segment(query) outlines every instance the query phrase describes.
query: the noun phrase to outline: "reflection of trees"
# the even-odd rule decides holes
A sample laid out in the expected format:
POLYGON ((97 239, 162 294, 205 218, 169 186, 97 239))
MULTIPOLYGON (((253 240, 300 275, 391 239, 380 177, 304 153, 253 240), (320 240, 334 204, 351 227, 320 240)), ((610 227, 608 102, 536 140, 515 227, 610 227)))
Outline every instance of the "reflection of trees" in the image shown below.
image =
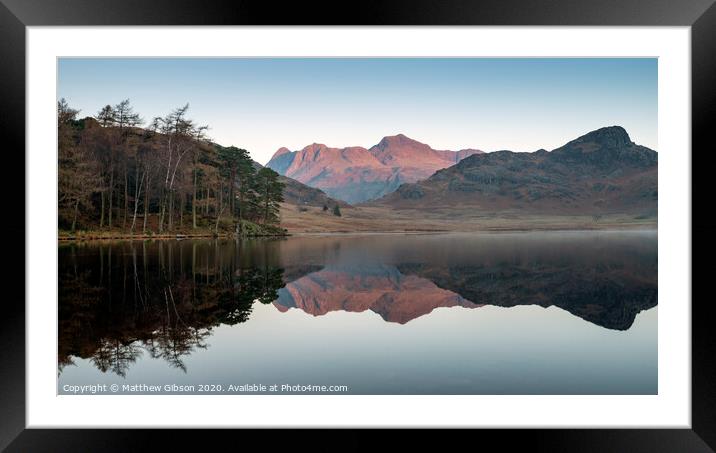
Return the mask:
POLYGON ((203 340, 210 335, 210 329, 180 328, 176 327, 164 328, 153 337, 145 341, 144 345, 152 358, 161 358, 168 362, 172 367, 180 369, 186 373, 186 367, 182 360, 183 357, 190 354, 196 349, 204 349, 207 347, 203 340))
POLYGON ((118 339, 105 339, 103 338, 93 355, 91 361, 97 368, 103 372, 110 370, 121 377, 125 377, 127 371, 132 363, 133 363, 140 357, 141 353, 139 346, 134 343, 124 343, 118 339))
POLYGON ((151 357, 164 360, 173 367, 186 371, 185 358, 197 349, 204 349, 214 327, 223 324, 236 324, 248 321, 254 301, 270 302, 275 299, 279 288, 284 286, 283 269, 279 267, 275 247, 270 242, 261 244, 224 241, 188 242, 134 242, 94 245, 74 245, 61 247, 59 251, 59 301, 58 372, 74 362, 74 357, 87 358, 102 372, 111 372, 124 377, 130 367, 145 352, 151 357))
POLYGON ((61 374, 64 369, 68 366, 74 366, 76 365, 72 357, 68 356, 63 356, 65 357, 60 357, 58 360, 58 375, 61 374))

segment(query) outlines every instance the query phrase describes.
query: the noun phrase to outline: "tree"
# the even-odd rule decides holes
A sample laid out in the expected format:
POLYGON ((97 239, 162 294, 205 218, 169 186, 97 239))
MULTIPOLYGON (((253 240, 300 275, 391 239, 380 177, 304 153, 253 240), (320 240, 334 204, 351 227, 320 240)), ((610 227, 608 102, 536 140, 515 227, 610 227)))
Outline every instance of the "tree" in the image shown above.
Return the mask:
POLYGON ((85 118, 83 121, 82 140, 91 151, 91 158, 96 165, 100 203, 99 210, 99 228, 103 229, 108 221, 107 205, 109 204, 107 198, 109 184, 108 181, 111 165, 116 158, 114 154, 118 154, 110 126, 103 127, 100 121, 95 122, 90 118, 85 118))
POLYGON ((256 206, 256 199, 257 197, 254 186, 254 182, 257 177, 257 172, 254 163, 249 154, 245 149, 239 149, 240 158, 237 166, 236 179, 232 181, 232 185, 236 183, 237 189, 238 210, 239 227, 242 221, 251 215, 252 207, 256 206))
POLYGON ((283 191, 285 184, 278 180, 279 174, 267 167, 263 167, 258 171, 257 178, 257 187, 256 191, 259 197, 259 201, 261 208, 262 220, 264 224, 278 223, 279 219, 279 203, 283 201, 283 191))
POLYGON ((333 209, 333 214, 336 216, 341 216, 341 212, 339 207, 338 204, 336 204, 333 209))
MULTIPOLYGON (((135 229, 139 203, 143 186, 145 193, 148 193, 150 180, 150 169, 151 171, 149 154, 151 153, 151 149, 145 146, 141 146, 136 152, 135 157, 136 160, 135 165, 136 170, 135 179, 135 185, 134 208, 133 216, 130 231, 133 233, 135 229), (140 177, 140 166, 142 170, 140 177)), ((148 213, 147 198, 145 195, 145 211, 144 226, 143 230, 146 230, 146 218, 148 213)))
POLYGON ((145 182, 144 187, 144 199, 143 206, 144 210, 143 219, 143 226, 142 228, 143 234, 146 234, 148 222, 151 197, 152 181, 153 181, 159 167, 159 163, 157 157, 154 147, 150 144, 145 144, 147 150, 140 154, 143 158, 144 180, 145 182))
POLYGON ((241 222, 246 216, 248 210, 247 208, 253 201, 253 182, 256 176, 256 171, 251 158, 247 150, 232 146, 228 147, 216 146, 218 156, 222 164, 223 173, 228 189, 228 202, 232 219, 237 215, 237 197, 238 199, 238 226, 241 227, 241 222))
MULTIPOLYGON (((112 228, 114 213, 114 194, 117 183, 115 177, 118 168, 123 177, 124 201, 123 227, 125 227, 129 213, 129 170, 133 160, 137 174, 139 169, 135 154, 132 160, 132 154, 136 152, 136 147, 131 146, 129 138, 132 128, 139 126, 143 121, 139 114, 135 113, 128 98, 113 106, 107 104, 96 114, 96 119, 100 126, 106 129, 106 135, 110 136, 114 146, 110 146, 103 172, 103 178, 109 180, 107 185, 108 205, 108 227, 112 228)), ((104 210, 105 190, 101 190, 102 206, 100 225, 104 225, 104 210)), ((121 192, 117 191, 117 208, 119 205, 121 192)), ((135 200, 138 196, 137 192, 139 187, 135 181, 135 200)))
POLYGON ((205 126, 196 126, 194 122, 185 116, 190 104, 186 104, 174 110, 165 117, 155 117, 150 128, 162 134, 165 140, 164 159, 166 170, 164 179, 159 226, 159 232, 163 231, 165 219, 168 212, 168 228, 172 229, 174 191, 174 185, 178 168, 187 152, 191 150, 201 141, 205 139, 205 131, 209 128, 205 126))
POLYGON ((111 105, 107 105, 101 109, 98 113, 96 117, 99 123, 104 127, 111 126, 115 124, 115 114, 114 110, 111 105))
MULTIPOLYGON (((122 133, 126 133, 127 128, 131 128, 140 125, 143 121, 138 113, 135 113, 129 99, 125 99, 114 106, 112 114, 114 125, 117 126, 122 133)), ((104 112, 108 106, 105 106, 100 113, 104 112)))
POLYGON ((64 98, 58 102, 58 206, 60 213, 60 221, 64 218, 67 222, 71 217, 70 228, 71 233, 75 231, 80 208, 91 204, 91 197, 98 187, 97 173, 95 162, 91 157, 88 146, 82 142, 78 129, 77 117, 79 110, 71 109, 64 98))
MULTIPOLYGON (((79 110, 73 109, 69 106, 65 98, 61 98, 58 102, 58 127, 69 124, 76 121, 79 110)), ((62 131, 66 132, 67 128, 62 131)), ((61 140, 64 137, 60 137, 61 140)))
MULTIPOLYGON (((129 99, 125 99, 113 107, 112 117, 119 136, 119 141, 124 150, 124 158, 121 163, 124 177, 124 212, 122 224, 125 228, 129 212, 129 171, 130 161, 134 160, 135 166, 137 173, 139 172, 139 165, 136 158, 136 155, 132 156, 133 152, 136 154, 136 149, 130 147, 129 140, 131 129, 140 125, 143 121, 139 114, 134 112, 133 108, 130 103, 129 99), (135 157, 131 160, 130 157, 135 157)), ((139 187, 135 185, 135 200, 138 196, 137 191, 139 187)), ((106 107, 99 113, 104 114, 106 107)))

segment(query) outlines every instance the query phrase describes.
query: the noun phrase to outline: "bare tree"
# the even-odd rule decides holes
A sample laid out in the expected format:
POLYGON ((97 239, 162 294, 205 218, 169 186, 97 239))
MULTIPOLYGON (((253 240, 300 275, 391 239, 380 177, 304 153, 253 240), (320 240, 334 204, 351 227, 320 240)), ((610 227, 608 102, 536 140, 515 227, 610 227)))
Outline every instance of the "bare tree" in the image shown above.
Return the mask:
POLYGON ((194 122, 185 116, 190 104, 186 104, 182 107, 176 109, 164 118, 158 117, 153 120, 152 127, 165 137, 164 159, 166 169, 163 188, 159 226, 159 232, 163 231, 165 220, 168 220, 168 228, 172 230, 172 223, 174 192, 174 185, 178 169, 185 155, 195 147, 197 143, 205 139, 205 131, 209 128, 205 126, 196 126, 194 122))

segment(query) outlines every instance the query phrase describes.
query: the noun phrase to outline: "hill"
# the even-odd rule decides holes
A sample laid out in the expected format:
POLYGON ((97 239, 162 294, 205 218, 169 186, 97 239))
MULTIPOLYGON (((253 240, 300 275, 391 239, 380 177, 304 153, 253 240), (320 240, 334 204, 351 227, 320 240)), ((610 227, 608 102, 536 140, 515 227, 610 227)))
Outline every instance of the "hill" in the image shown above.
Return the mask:
MULTIPOLYGON (((290 205, 316 207, 321 208, 324 206, 332 207, 338 205, 342 208, 351 208, 349 204, 341 200, 336 200, 330 197, 322 190, 308 186, 292 178, 284 176, 279 176, 278 181, 284 184, 283 196, 284 202, 290 205)), ((264 167, 255 161, 253 163, 257 170, 264 167)))
POLYGON ((634 143, 622 127, 613 126, 599 129, 582 136, 550 152, 544 150, 528 153, 501 151, 471 155, 453 166, 438 171, 424 181, 401 185, 396 191, 368 204, 396 209, 437 209, 458 211, 473 210, 501 212, 508 211, 533 214, 588 214, 596 216, 623 213, 645 218, 657 217, 658 183, 658 152, 634 143))

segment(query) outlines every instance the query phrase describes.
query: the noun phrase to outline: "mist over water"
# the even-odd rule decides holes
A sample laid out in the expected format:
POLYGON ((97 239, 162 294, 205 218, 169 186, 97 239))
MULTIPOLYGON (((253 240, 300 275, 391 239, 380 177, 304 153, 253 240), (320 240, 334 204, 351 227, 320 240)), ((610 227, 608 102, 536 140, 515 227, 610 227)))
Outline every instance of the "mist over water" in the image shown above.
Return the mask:
POLYGON ((218 240, 92 243, 59 246, 58 393, 76 393, 79 386, 119 386, 117 391, 99 390, 106 394, 177 393, 521 394, 657 394, 657 234, 653 231, 607 232, 603 231, 412 235, 300 236, 286 239, 218 240), (337 391, 306 386, 341 386, 337 391))

